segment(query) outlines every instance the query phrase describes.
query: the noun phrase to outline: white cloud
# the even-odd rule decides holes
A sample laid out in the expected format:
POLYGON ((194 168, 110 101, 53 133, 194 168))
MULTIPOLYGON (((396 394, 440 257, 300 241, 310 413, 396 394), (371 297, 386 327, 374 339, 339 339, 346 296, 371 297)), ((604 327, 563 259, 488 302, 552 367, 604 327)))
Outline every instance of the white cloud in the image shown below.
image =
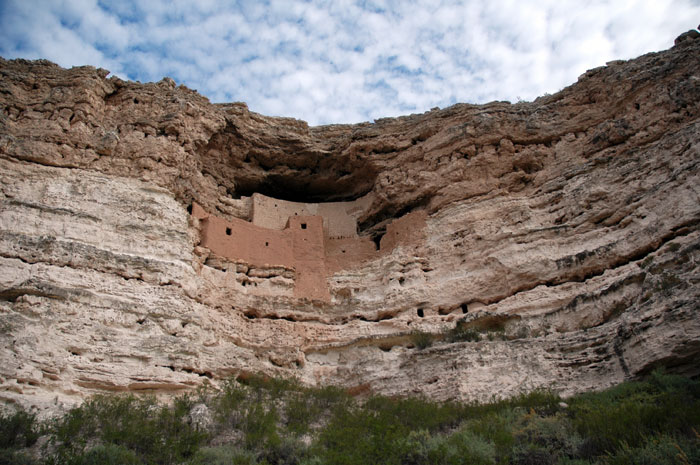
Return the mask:
POLYGON ((323 0, 150 1, 63 0, 59 1, 7 0, 0 7, 0 54, 5 57, 46 58, 65 66, 89 64, 106 68, 121 77, 145 81, 170 76, 216 101, 246 101, 252 110, 265 114, 297 117, 313 124, 358 121, 422 111, 459 102, 481 103, 492 100, 532 99, 545 92, 554 92, 575 81, 578 75, 611 59, 624 59, 669 47, 677 35, 696 25, 687 19, 700 17, 700 6, 694 0, 591 0, 584 2, 548 0, 459 1, 449 0, 379 1, 323 0))

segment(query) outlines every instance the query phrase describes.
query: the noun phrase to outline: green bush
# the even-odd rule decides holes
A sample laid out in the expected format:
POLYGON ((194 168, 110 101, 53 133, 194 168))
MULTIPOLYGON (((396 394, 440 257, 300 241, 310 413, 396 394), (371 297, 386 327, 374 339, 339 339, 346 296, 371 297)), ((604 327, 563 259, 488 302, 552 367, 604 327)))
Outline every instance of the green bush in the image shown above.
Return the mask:
POLYGON ((186 465, 255 465, 257 462, 255 454, 251 451, 243 450, 231 445, 215 447, 202 447, 186 465))
POLYGON ((432 346, 434 341, 434 336, 429 333, 421 331, 414 331, 411 335, 411 341, 414 346, 420 350, 422 350, 432 346))
POLYGON ((447 332, 446 338, 450 342, 478 342, 481 338, 481 334, 474 328, 469 328, 464 322, 458 321, 454 328, 447 332))
POLYGON ((505 404, 512 407, 520 407, 528 411, 534 410, 537 413, 541 415, 551 415, 560 410, 559 403, 561 402, 561 398, 555 393, 546 389, 536 389, 532 391, 518 395, 510 399, 504 401, 505 404))
POLYGON ((520 422, 516 423, 515 440, 517 445, 513 448, 512 463, 523 465, 536 464, 557 464, 561 459, 577 456, 582 440, 575 431, 568 418, 560 414, 549 416, 542 416, 535 414, 533 409, 530 414, 523 416, 520 422))
POLYGON ((37 463, 31 458, 23 452, 11 449, 0 449, 0 465, 34 465, 37 463))
POLYGON ((394 463, 398 460, 393 445, 399 438, 408 433, 407 429, 385 413, 373 411, 353 406, 340 406, 334 409, 332 416, 328 424, 320 433, 312 449, 313 453, 325 463, 337 465, 345 465, 373 463, 394 463))
POLYGON ((232 427, 237 427, 242 419, 240 410, 247 397, 245 389, 233 378, 229 378, 223 384, 221 393, 211 401, 213 407, 215 419, 218 425, 225 428, 232 427))
POLYGON ((143 463, 135 453, 122 446, 111 444, 97 446, 80 455, 74 457, 65 462, 65 465, 139 465, 143 463))
POLYGON ((614 453, 612 453, 606 458, 605 463, 611 465, 626 465, 630 464, 639 465, 665 465, 688 464, 700 464, 700 440, 693 441, 685 439, 679 440, 675 438, 661 435, 648 438, 643 444, 637 447, 632 447, 626 443, 622 443, 620 448, 614 453))
POLYGON ((587 458, 613 453, 621 447, 637 448, 643 445, 647 437, 662 432, 670 434, 679 433, 689 436, 700 422, 700 393, 697 388, 699 383, 655 372, 648 381, 622 384, 601 393, 589 393, 581 395, 571 400, 570 413, 573 423, 581 436, 585 438, 582 448, 581 455, 587 458))
POLYGON ((287 400, 285 409, 286 425, 291 432, 298 435, 308 432, 311 422, 322 414, 323 410, 321 406, 309 393, 303 391, 291 393, 290 399, 287 400))
POLYGON ((336 464, 391 463, 406 463, 408 456, 420 454, 404 441, 413 432, 423 430, 430 434, 435 434, 452 429, 461 421, 464 411, 460 405, 448 402, 441 405, 417 398, 397 399, 377 396, 369 399, 363 404, 345 403, 336 405, 327 426, 321 430, 312 451, 323 463, 336 464))
POLYGON ((493 443, 467 430, 463 430, 449 436, 445 442, 447 447, 440 449, 445 452, 443 456, 438 455, 433 463, 457 464, 472 465, 490 465, 495 463, 495 448, 493 443))
POLYGON ((515 439, 513 433, 513 428, 517 420, 522 414, 510 408, 507 408, 497 412, 491 412, 484 414, 473 415, 475 418, 465 423, 465 428, 474 433, 482 437, 490 439, 493 442, 497 459, 499 463, 507 463, 510 457, 512 449, 515 443, 515 439))
POLYGON ((258 462, 273 465, 296 465, 300 463, 306 455, 306 447, 298 441, 289 437, 285 437, 264 449, 258 453, 258 462))
POLYGON ((175 399, 172 406, 160 406, 153 397, 139 397, 129 396, 97 396, 87 401, 81 406, 71 410, 62 418, 56 422, 53 429, 54 439, 57 449, 54 458, 58 463, 68 462, 68 458, 84 455, 86 444, 96 442, 121 446, 133 452, 146 464, 165 464, 180 461, 193 455, 206 438, 206 433, 199 431, 188 423, 187 416, 192 405, 188 398, 184 397, 175 399))
POLYGON ((39 437, 39 433, 35 415, 22 410, 10 414, 0 414, 0 449, 9 449, 29 447, 33 445, 39 437))
POLYGON ((274 405, 260 401, 251 404, 247 407, 244 420, 242 424, 242 428, 245 435, 245 447, 251 450, 266 448, 275 447, 279 444, 280 440, 277 429, 277 425, 279 420, 279 416, 274 405))
POLYGON ((407 436, 396 441, 395 448, 398 452, 399 463, 403 465, 430 465, 434 464, 465 465, 490 465, 495 463, 495 450, 493 444, 466 430, 459 431, 450 435, 432 435, 424 430, 410 432, 407 436))
POLYGON ((326 410, 332 408, 333 406, 346 404, 352 401, 346 390, 343 389, 336 386, 324 386, 326 387, 308 389, 307 391, 319 408, 326 410))

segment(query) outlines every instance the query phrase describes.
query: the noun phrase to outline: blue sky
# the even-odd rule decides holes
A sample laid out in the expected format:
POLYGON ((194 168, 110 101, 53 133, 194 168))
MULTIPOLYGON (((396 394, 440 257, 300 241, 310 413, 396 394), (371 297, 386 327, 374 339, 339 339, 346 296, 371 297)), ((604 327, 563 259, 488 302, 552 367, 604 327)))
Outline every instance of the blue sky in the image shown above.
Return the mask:
POLYGON ((440 0, 286 1, 148 0, 0 0, 0 55, 6 58, 48 59, 66 67, 88 64, 107 69, 124 80, 157 81, 167 75, 216 102, 245 101, 252 111, 273 116, 290 116, 316 124, 370 121, 376 118, 422 112, 459 102, 482 103, 494 100, 531 100, 544 93, 553 93, 574 82, 581 73, 614 59, 625 59, 670 47, 677 35, 697 26, 700 19, 700 0, 504 0, 462 1, 440 0))

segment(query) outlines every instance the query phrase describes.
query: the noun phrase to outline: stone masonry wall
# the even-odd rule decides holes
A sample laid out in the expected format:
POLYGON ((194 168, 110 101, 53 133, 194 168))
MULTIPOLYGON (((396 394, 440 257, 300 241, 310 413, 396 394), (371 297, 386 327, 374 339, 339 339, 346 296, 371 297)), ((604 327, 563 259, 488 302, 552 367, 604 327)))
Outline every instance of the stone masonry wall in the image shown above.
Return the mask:
POLYGON ((346 212, 355 206, 352 202, 338 202, 330 204, 308 204, 283 201, 260 195, 253 194, 253 223, 234 218, 230 222, 208 214, 197 203, 193 204, 192 215, 201 220, 201 245, 208 248, 216 254, 234 261, 241 260, 249 264, 259 266, 271 266, 280 265, 294 268, 296 272, 294 297, 330 302, 327 277, 336 272, 358 266, 377 257, 401 244, 408 245, 420 242, 425 226, 426 214, 422 212, 411 213, 394 221, 388 225, 379 250, 371 239, 357 236, 355 231, 351 236, 349 224, 356 225, 356 221, 346 212), (275 228, 281 223, 283 214, 289 214, 282 230, 275 228), (326 216, 310 215, 309 211, 324 212, 326 216), (329 233, 329 229, 335 232, 335 237, 329 233), (351 237, 342 237, 346 233, 351 237))
POLYGON ((327 236, 331 238, 340 238, 357 237, 357 218, 369 207, 371 200, 369 195, 356 200, 347 202, 307 203, 294 202, 272 198, 255 192, 252 197, 252 221, 255 225, 267 228, 280 230, 285 228, 288 218, 295 216, 319 216, 323 218, 323 228, 327 236))

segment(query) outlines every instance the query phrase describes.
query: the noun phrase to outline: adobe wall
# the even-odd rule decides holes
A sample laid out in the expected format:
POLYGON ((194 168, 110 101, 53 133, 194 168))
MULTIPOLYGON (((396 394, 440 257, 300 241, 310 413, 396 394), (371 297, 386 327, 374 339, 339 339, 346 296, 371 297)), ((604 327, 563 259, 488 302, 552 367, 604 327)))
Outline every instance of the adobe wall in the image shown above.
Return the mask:
POLYGON ((280 265, 295 269, 295 280, 294 293, 295 297, 331 301, 326 281, 327 273, 325 264, 323 219, 317 216, 292 216, 288 221, 284 230, 280 230, 264 228, 237 218, 227 221, 207 213, 197 204, 193 202, 192 215, 200 220, 201 230, 200 244, 216 254, 231 260, 241 260, 249 264, 259 266, 271 266, 280 265))
POLYGON ((198 203, 194 202, 193 202, 191 208, 191 210, 190 214, 194 217, 200 220, 202 220, 208 217, 209 213, 204 210, 198 203))
POLYGON ((252 223, 257 226, 270 229, 283 230, 286 226, 290 217, 297 216, 313 216, 316 212, 316 208, 311 208, 314 204, 309 204, 293 202, 271 198, 255 192, 252 196, 252 223))
POLYGON ((296 275, 294 294, 297 297, 330 301, 330 295, 326 279, 327 275, 325 261, 323 219, 318 216, 303 216, 299 215, 290 217, 287 224, 287 228, 282 232, 290 237, 296 275))
POLYGON ((378 253, 375 243, 369 238, 363 237, 364 238, 346 238, 336 239, 326 238, 325 244, 326 266, 328 273, 332 274, 345 269, 353 268, 377 257, 378 253))
POLYGON ((216 254, 234 260, 242 260, 253 265, 261 266, 270 265, 278 265, 293 267, 295 263, 292 245, 292 238, 283 231, 261 228, 246 221, 234 218, 230 221, 226 221, 213 215, 209 215, 201 221, 201 245, 208 248, 216 254))
POLYGON ((357 237, 357 220, 371 203, 372 199, 370 195, 348 202, 310 203, 303 203, 279 200, 256 193, 252 197, 252 224, 266 228, 281 230, 285 228, 288 218, 296 216, 319 216, 323 218, 323 228, 329 238, 357 237))
POLYGON ((413 212, 395 220, 387 226, 386 234, 381 238, 379 251, 369 237, 358 237, 354 229, 351 237, 332 237, 325 226, 327 222, 338 225, 336 232, 341 231, 345 221, 356 223, 348 212, 350 208, 360 209, 361 205, 349 205, 353 202, 338 202, 326 208, 329 204, 302 204, 282 201, 260 196, 255 204, 256 194, 254 194, 254 211, 258 211, 258 224, 235 218, 227 221, 207 213, 195 202, 192 207, 192 215, 200 220, 201 230, 201 245, 210 249, 213 253, 232 260, 241 260, 255 266, 283 266, 295 269, 294 297, 330 301, 327 278, 338 271, 358 266, 394 249, 398 245, 414 245, 423 241, 427 215, 423 212, 413 212), (282 229, 264 227, 259 224, 278 224, 276 216, 280 212, 293 212, 286 220, 282 229), (315 211, 323 210, 327 216, 306 214, 310 205, 316 205, 315 211))

